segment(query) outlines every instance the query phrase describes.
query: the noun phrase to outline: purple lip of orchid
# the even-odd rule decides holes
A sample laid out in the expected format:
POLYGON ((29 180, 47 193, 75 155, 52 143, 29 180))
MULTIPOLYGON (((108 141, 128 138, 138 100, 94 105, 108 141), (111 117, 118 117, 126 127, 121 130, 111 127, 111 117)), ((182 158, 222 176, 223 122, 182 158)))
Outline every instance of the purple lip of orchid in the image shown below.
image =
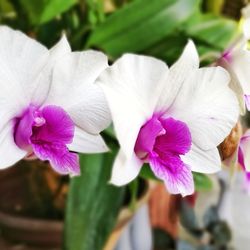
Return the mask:
POLYGON ((180 155, 183 155, 189 151, 191 147, 191 135, 187 125, 183 122, 174 119, 170 117, 168 118, 163 118, 159 116, 154 115, 151 119, 146 122, 141 128, 136 142, 135 148, 135 152, 138 157, 142 160, 149 163, 151 159, 157 157, 163 158, 167 155, 179 158, 180 155))
POLYGON ((179 182, 179 187, 184 186, 186 187, 190 185, 190 180, 192 176, 190 168, 182 160, 180 156, 186 154, 191 148, 191 134, 187 125, 183 122, 172 118, 173 117, 165 118, 155 114, 151 119, 146 122, 141 128, 134 149, 137 156, 139 158, 144 162, 148 162, 157 177, 164 180, 170 192, 175 193, 179 192, 175 184, 179 182))
POLYGON ((75 153, 69 152, 67 145, 71 143, 73 139, 75 126, 69 115, 60 107, 51 105, 46 106, 40 109, 34 105, 30 105, 23 113, 21 116, 15 119, 14 136, 16 145, 22 149, 27 151, 27 156, 28 158, 34 155, 41 160, 48 160, 54 169, 61 174, 71 174, 76 175, 80 174, 79 162, 78 155, 75 153))

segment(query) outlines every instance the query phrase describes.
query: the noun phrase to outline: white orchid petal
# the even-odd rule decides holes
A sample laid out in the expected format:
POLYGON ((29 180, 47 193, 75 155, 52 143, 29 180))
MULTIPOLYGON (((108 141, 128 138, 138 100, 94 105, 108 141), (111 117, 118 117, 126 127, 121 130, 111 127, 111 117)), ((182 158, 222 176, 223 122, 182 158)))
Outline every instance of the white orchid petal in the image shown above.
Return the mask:
POLYGON ((28 153, 18 148, 14 141, 13 130, 13 126, 12 122, 9 122, 5 127, 5 128, 1 130, 0 137, 0 169, 3 169, 9 167, 13 165, 23 158, 28 153))
POLYGON ((226 69, 230 75, 231 79, 229 85, 230 88, 232 89, 236 96, 238 100, 241 114, 244 115, 245 113, 245 108, 244 93, 241 85, 233 69, 229 63, 223 58, 221 58, 218 63, 218 65, 219 65, 226 69))
POLYGON ((244 94, 250 95, 250 80, 249 82, 250 76, 250 69, 249 71, 250 65, 250 51, 249 51, 245 49, 241 49, 234 52, 231 56, 231 61, 229 62, 231 67, 238 79, 240 83, 243 90, 244 94))
POLYGON ((197 172, 210 174, 215 173, 221 170, 221 161, 219 153, 217 148, 214 148, 210 150, 203 150, 201 149, 197 146, 193 144, 191 150, 186 154, 180 157, 182 158, 183 162, 190 166, 192 171, 197 172))
POLYGON ((96 134, 106 128, 110 123, 110 114, 104 94, 100 87, 93 83, 101 72, 107 67, 108 67, 107 58, 103 53, 92 51, 88 51, 84 52, 75 52, 65 55, 60 62, 56 64, 53 76, 53 82, 47 99, 43 105, 52 104, 63 107, 69 114, 77 126, 90 133, 96 134))
POLYGON ((9 101, 15 101, 16 105, 20 104, 22 108, 25 104, 29 103, 34 92, 37 86, 35 79, 39 73, 43 68, 49 55, 49 51, 44 46, 20 32, 16 31, 4 26, 0 26, 0 85, 7 85, 10 90, 16 88, 19 92, 19 96, 16 96, 16 100, 12 100, 9 97, 9 101), (22 100, 20 103, 20 98, 22 100))
POLYGON ((132 157, 128 159, 124 153, 120 150, 115 160, 112 171, 112 174, 111 178, 110 183, 115 185, 117 186, 121 186, 127 184, 137 177, 139 173, 142 166, 142 162, 137 158, 135 154, 132 154, 132 157))
POLYGON ((182 54, 178 60, 171 66, 167 79, 165 81, 165 85, 162 91, 157 105, 159 110, 165 110, 168 108, 175 98, 180 88, 186 79, 191 75, 193 71, 199 68, 199 58, 198 53, 192 40, 189 40, 189 41, 185 47, 182 54))
POLYGON ((243 27, 243 33, 246 39, 250 39, 250 6, 249 4, 244 8, 242 10, 242 14, 244 18, 243 27))
POLYGON ((46 63, 41 71, 36 75, 34 80, 33 81, 36 86, 36 87, 32 95, 31 103, 37 103, 35 104, 40 103, 39 104, 43 103, 47 96, 52 83, 52 73, 55 65, 57 61, 61 59, 64 55, 70 53, 71 49, 69 44, 65 35, 63 35, 59 42, 49 50, 49 55, 47 59, 46 63))
POLYGON ((238 102, 232 90, 228 86, 230 79, 228 74, 222 67, 211 67, 209 68, 203 68, 195 71, 186 81, 183 85, 167 115, 174 117, 186 123, 190 130, 193 143, 206 151, 215 147, 224 140, 236 123, 239 115, 239 109, 238 102))
POLYGON ((135 144, 140 128, 153 113, 156 106, 156 103, 160 95, 163 81, 166 77, 168 72, 168 68, 166 64, 159 60, 150 57, 127 54, 119 59, 109 68, 103 72, 97 82, 103 89, 109 105, 113 120, 116 134, 122 149, 127 158, 130 158, 133 153, 135 144))
POLYGON ((90 134, 81 129, 77 127, 76 126, 73 141, 69 146, 68 145, 69 150, 80 153, 99 153, 106 152, 109 150, 101 136, 99 134, 95 135, 96 134, 90 134))
POLYGON ((249 17, 244 21, 243 28, 243 32, 246 39, 250 39, 250 18, 249 17))
POLYGON ((57 44, 53 46, 50 50, 50 60, 53 61, 54 61, 63 56, 66 54, 71 52, 71 48, 69 43, 65 34, 63 34, 61 38, 57 44))

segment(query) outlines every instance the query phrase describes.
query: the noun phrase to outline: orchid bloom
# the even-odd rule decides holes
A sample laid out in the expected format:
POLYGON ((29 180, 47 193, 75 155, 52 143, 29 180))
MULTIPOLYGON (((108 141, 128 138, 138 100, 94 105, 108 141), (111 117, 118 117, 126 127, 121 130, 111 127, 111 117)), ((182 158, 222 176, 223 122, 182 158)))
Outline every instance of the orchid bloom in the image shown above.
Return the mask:
POLYGON ((180 193, 184 196, 194 193, 194 186, 192 172, 213 173, 219 171, 221 167, 220 157, 216 147, 230 132, 237 121, 239 111, 237 99, 234 94, 228 86, 230 79, 228 74, 222 67, 214 67, 199 69, 199 58, 193 42, 189 41, 178 61, 169 69, 165 63, 152 57, 126 54, 119 59, 102 73, 97 81, 104 91, 107 99, 113 120, 115 131, 121 148, 114 163, 111 179, 111 183, 119 186, 129 183, 138 175, 143 163, 148 163, 156 176, 164 182, 169 192, 175 194, 180 193))
POLYGON ((245 19, 243 26, 243 31, 240 37, 223 53, 221 58, 218 60, 218 64, 228 70, 231 76, 231 80, 230 85, 231 88, 235 93, 237 95, 241 110, 241 113, 244 114, 245 112, 245 106, 250 112, 250 69, 249 71, 250 65, 250 52, 247 46, 248 40, 250 37, 250 7, 249 7, 243 11, 243 15, 245 19))
POLYGON ((7 27, 1 26, 0 31, 0 114, 1 118, 0 127, 0 169, 5 168, 14 164, 23 158, 38 158, 42 160, 48 160, 54 169, 59 173, 77 175, 80 171, 77 152, 89 153, 94 152, 105 152, 107 148, 99 133, 110 124, 110 115, 103 92, 94 82, 98 76, 108 65, 106 56, 101 53, 92 51, 80 52, 72 52, 65 36, 50 50, 18 31, 13 30, 7 27))

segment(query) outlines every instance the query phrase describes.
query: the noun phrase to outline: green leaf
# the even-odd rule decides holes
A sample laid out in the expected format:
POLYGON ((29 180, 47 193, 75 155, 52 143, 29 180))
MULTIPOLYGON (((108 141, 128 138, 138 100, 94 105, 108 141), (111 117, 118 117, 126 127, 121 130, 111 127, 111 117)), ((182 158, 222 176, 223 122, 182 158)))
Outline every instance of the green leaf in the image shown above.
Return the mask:
POLYGON ((203 14, 198 12, 188 20, 183 27, 183 31, 189 36, 212 47, 223 51, 238 34, 238 30, 237 23, 233 20, 211 14, 203 14))
POLYGON ((115 225, 118 213, 122 205, 124 193, 124 188, 118 188, 108 184, 113 160, 115 153, 106 153, 108 154, 88 155, 80 156, 81 162, 81 176, 72 178, 71 180, 66 212, 66 220, 64 249, 69 250, 88 250, 93 249, 98 250, 102 250, 105 244, 107 239, 115 225))
POLYGON ((177 1, 169 0, 137 0, 137 1, 130 3, 107 18, 105 22, 98 26, 91 35, 88 42, 88 46, 94 46, 102 49, 115 58, 125 52, 134 52, 141 51, 151 46, 165 37, 172 32, 196 10, 200 0, 175 0, 177 1))
POLYGON ((154 245, 155 249, 160 250, 173 249, 177 249, 175 248, 176 244, 176 241, 169 233, 162 229, 158 228, 153 228, 153 233, 154 245))
POLYGON ((212 12, 216 14, 220 14, 223 7, 225 3, 225 0, 205 0, 205 6, 206 10, 212 12))
POLYGON ((35 25, 40 25, 45 23, 51 20, 60 14, 61 14, 69 9, 79 1, 75 0, 41 0, 37 1, 33 0, 20 0, 21 3, 23 7, 27 13, 32 24, 35 25))
POLYGON ((181 54, 188 40, 188 38, 183 33, 175 32, 175 33, 168 36, 159 42, 155 44, 151 47, 144 51, 146 55, 150 55, 163 60, 167 62, 168 65, 170 65, 176 61, 181 54))
POLYGON ((116 138, 116 137, 115 133, 114 128, 112 123, 108 128, 106 128, 104 132, 110 136, 110 137, 115 138, 116 138))
POLYGON ((0 3, 0 18, 3 17, 14 17, 15 15, 15 10, 12 4, 9 0, 1 0, 0 3))
POLYGON ((198 191, 208 191, 212 189, 213 185, 211 180, 207 175, 199 173, 193 172, 194 181, 195 185, 195 190, 198 191))
POLYGON ((88 19, 89 23, 93 25, 94 26, 99 23, 103 22, 105 18, 104 11, 104 4, 103 0, 86 0, 86 3, 88 7, 88 19))
POLYGON ((139 185, 139 181, 137 177, 135 180, 129 183, 129 187, 131 196, 131 198, 129 206, 132 211, 135 211, 136 207, 137 195, 138 195, 139 185))

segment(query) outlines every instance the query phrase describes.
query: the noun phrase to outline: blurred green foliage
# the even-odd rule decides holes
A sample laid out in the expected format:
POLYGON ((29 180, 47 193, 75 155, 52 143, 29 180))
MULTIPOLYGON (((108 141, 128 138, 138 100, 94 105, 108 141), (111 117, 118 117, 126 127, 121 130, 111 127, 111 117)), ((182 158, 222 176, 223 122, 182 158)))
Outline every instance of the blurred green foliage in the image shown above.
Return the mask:
POLYGON ((139 52, 145 50, 170 34, 197 9, 198 0, 178 0, 174 1, 170 0, 152 1, 148 2, 144 0, 138 0, 117 11, 96 28, 91 35, 87 45, 91 46, 95 46, 102 49, 112 56, 117 57, 126 51, 127 52, 139 52))
POLYGON ((222 16, 216 15, 214 9, 217 5, 211 0, 201 1, 203 0, 34 0, 0 0, 0 20, 1 24, 6 24, 16 29, 21 30, 50 47, 58 40, 63 32, 65 32, 74 50, 80 50, 90 48, 95 48, 103 51, 108 54, 109 58, 113 60, 125 52, 131 52, 151 55, 167 61, 170 65, 178 57, 189 37, 194 40, 198 48, 200 55, 206 58, 206 54, 211 54, 221 52, 228 46, 233 37, 237 35, 237 23, 222 16), (205 13, 200 6, 207 6, 207 9, 213 10, 213 13, 205 13))
MULTIPOLYGON (((230 43, 238 34, 237 23, 234 21, 220 15, 221 6, 215 4, 216 1, 208 0, 0 0, 0 23, 21 30, 49 47, 53 46, 65 32, 74 51, 92 48, 104 51, 109 57, 111 61, 115 59, 125 52, 131 52, 155 56, 165 61, 170 65, 177 59, 188 39, 193 39, 197 46, 203 64, 211 63, 230 43), (206 11, 211 9, 211 13, 206 11)), ((114 188, 107 184, 111 169, 111 165, 114 155, 96 155, 92 156, 81 156, 82 170, 84 175, 78 178, 72 178, 66 216, 65 249, 84 250, 94 249, 101 250, 115 223, 115 219, 119 210, 122 205, 123 189, 114 188)), ((206 190, 211 187, 209 179, 203 175, 195 175, 196 188, 206 190)), ((146 178, 154 178, 148 167, 140 174, 146 178)), ((112 128, 105 135, 110 141, 114 140, 112 128)))
POLYGON ((62 13, 68 10, 74 5, 77 3, 77 0, 69 0, 65 1, 57 0, 42 0, 38 1, 28 0, 20 0, 20 2, 28 16, 29 20, 32 25, 37 26, 41 25, 51 20, 62 13))

